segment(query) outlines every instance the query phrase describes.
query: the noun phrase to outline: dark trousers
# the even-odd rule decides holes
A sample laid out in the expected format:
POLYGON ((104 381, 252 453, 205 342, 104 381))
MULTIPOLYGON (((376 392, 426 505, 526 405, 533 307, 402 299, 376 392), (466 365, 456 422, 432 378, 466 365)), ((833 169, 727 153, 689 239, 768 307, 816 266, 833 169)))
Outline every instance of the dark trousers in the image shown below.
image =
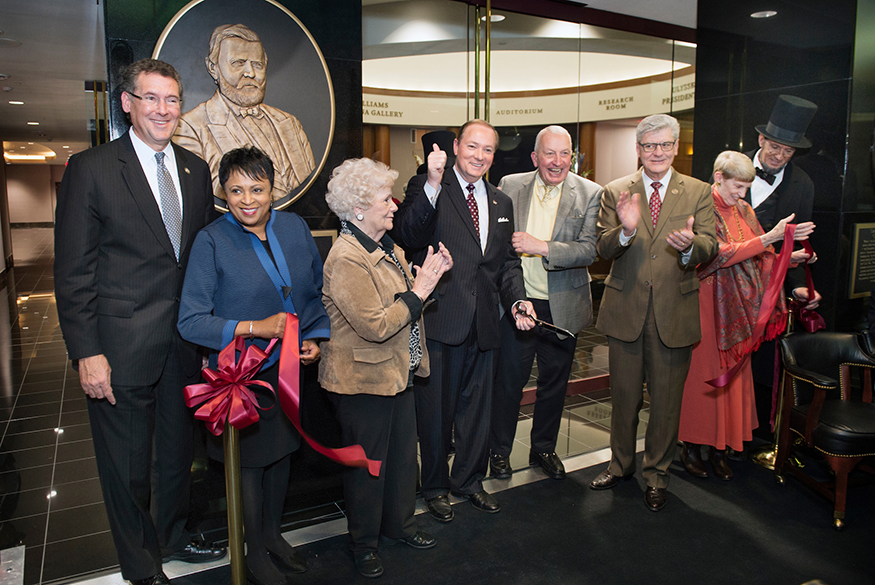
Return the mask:
POLYGON ((482 482, 487 470, 492 391, 498 350, 481 351, 477 345, 476 327, 472 327, 471 333, 461 345, 453 346, 427 339, 431 373, 429 378, 415 378, 416 415, 421 461, 421 491, 424 498, 429 499, 451 492, 467 496, 482 490, 482 482), (447 462, 453 431, 455 435, 455 454, 451 473, 447 462))
POLYGON ((661 342, 652 309, 652 293, 642 334, 635 341, 627 342, 608 336, 612 408, 610 445, 613 454, 608 470, 616 476, 631 475, 635 470, 636 440, 640 409, 643 404, 643 384, 646 379, 650 398, 649 420, 646 432, 642 475, 649 487, 666 488, 669 481, 668 469, 675 455, 684 383, 690 367, 692 347, 670 348, 661 342))
POLYGON ((162 557, 182 549, 191 539, 185 528, 189 503, 190 470, 193 454, 193 416, 184 403, 183 388, 186 383, 178 355, 173 346, 168 356, 163 373, 155 384, 147 387, 112 386, 117 403, 113 406, 106 400, 87 399, 87 403, 98 471, 107 514, 123 577, 130 580, 147 578, 161 571, 162 557))
MULTIPOLYGON (((490 442, 490 453, 509 457, 512 449, 523 391, 529 379, 535 355, 538 363, 537 391, 531 435, 531 449, 539 453, 550 453, 554 451, 562 416, 569 375, 571 370, 576 343, 576 338, 560 339, 557 334, 538 327, 529 331, 518 331, 510 312, 506 312, 501 322, 502 343, 497 377, 493 393, 492 420, 490 442)), ((553 322, 548 300, 530 299, 539 318, 548 322, 553 322)))
POLYGON ((367 394, 347 395, 330 393, 342 431, 343 445, 361 444, 368 458, 382 461, 379 478, 371 476, 366 468, 347 467, 344 471, 343 480, 351 549, 354 553, 377 550, 380 534, 390 538, 405 538, 414 534, 418 528, 414 519, 416 490, 416 425, 414 395, 410 388, 394 396, 379 396, 367 394))

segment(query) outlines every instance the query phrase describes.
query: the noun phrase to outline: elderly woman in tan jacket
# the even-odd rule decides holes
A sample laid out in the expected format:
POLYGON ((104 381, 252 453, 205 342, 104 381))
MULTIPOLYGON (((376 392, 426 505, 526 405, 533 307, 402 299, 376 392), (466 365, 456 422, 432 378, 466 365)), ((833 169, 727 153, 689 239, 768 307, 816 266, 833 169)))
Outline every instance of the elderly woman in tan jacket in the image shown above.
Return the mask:
POLYGON ((392 186, 399 173, 380 163, 366 158, 347 160, 333 171, 326 195, 328 205, 341 221, 341 232, 329 253, 324 268, 323 301, 331 322, 332 338, 321 345, 320 384, 330 392, 342 430, 344 444, 361 444, 369 458, 382 461, 379 478, 371 477, 365 468, 347 468, 343 479, 351 548, 358 571, 365 577, 378 577, 384 572, 377 550, 380 534, 420 549, 431 548, 436 542, 432 536, 418 530, 414 516, 417 466, 415 405, 412 388, 413 375, 428 376, 428 361, 421 312, 442 274, 452 267, 452 258, 442 244, 436 252, 430 248, 421 267, 414 267, 416 278, 410 272, 403 252, 388 235, 397 207, 392 198, 392 186))

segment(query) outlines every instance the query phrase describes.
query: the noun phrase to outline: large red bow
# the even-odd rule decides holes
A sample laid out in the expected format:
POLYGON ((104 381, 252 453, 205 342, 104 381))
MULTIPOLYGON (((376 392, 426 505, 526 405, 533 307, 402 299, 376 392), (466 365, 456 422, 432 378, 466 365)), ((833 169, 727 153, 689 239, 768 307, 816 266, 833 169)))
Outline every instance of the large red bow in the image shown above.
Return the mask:
POLYGON ((271 351, 276 340, 272 340, 265 352, 253 344, 246 348, 243 336, 238 336, 219 353, 217 370, 205 368, 202 373, 208 383, 189 385, 184 390, 186 405, 192 407, 203 404, 195 413, 195 418, 204 421, 211 433, 217 436, 222 434, 226 420, 234 427, 240 430, 259 420, 258 403, 254 394, 247 386, 258 385, 274 394, 274 390, 268 382, 251 379, 259 370, 271 351), (240 360, 235 364, 236 352, 241 352, 240 360))
MULTIPOLYGON (((265 388, 274 394, 274 390, 269 383, 252 379, 269 355, 277 340, 272 340, 265 351, 252 344, 246 349, 242 335, 238 336, 219 353, 217 372, 205 367, 203 374, 208 383, 187 386, 184 391, 187 406, 192 407, 204 403, 195 414, 195 418, 206 421, 208 429, 215 435, 222 434, 225 419, 237 429, 242 429, 257 421, 259 417, 256 409, 260 408, 253 393, 247 386, 255 384, 265 388), (237 350, 241 352, 240 360, 234 364, 237 350)), ((371 475, 378 478, 382 462, 368 459, 360 444, 339 448, 324 447, 312 438, 302 429, 300 421, 300 383, 299 322, 297 316, 288 312, 279 362, 279 401, 282 409, 293 425, 312 448, 326 457, 344 465, 354 467, 366 467, 371 475)))

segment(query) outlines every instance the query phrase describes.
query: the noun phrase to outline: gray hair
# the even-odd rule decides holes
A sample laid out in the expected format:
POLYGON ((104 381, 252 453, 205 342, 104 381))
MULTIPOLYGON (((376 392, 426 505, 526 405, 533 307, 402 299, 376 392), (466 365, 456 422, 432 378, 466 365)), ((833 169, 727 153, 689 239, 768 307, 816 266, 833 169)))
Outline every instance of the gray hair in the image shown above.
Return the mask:
POLYGON ((673 140, 678 141, 680 130, 680 126, 678 122, 674 117, 664 114, 655 114, 645 117, 638 125, 636 131, 636 140, 640 143, 645 135, 652 132, 657 132, 667 128, 671 130, 673 140))
POLYGON ((327 186, 326 201, 330 209, 342 220, 351 221, 355 206, 365 210, 371 208, 376 193, 385 188, 391 188, 399 175, 398 171, 391 169, 383 163, 367 158, 348 159, 333 170, 327 186))
POLYGON ((736 151, 724 151, 718 155, 715 161, 712 174, 719 171, 727 179, 733 179, 750 184, 754 179, 756 175, 754 166, 752 161, 748 156, 736 151))
MULTIPOLYGON (((221 25, 215 28, 211 36, 209 44, 209 61, 214 64, 217 64, 222 40, 230 38, 239 38, 246 41, 261 43, 259 36, 249 28, 242 24, 236 24, 232 25, 221 25)), ((268 59, 262 44, 262 49, 266 66, 268 59)))
POLYGON ((136 85, 140 74, 157 74, 167 78, 172 79, 177 82, 180 101, 183 96, 183 87, 181 77, 172 65, 160 60, 146 58, 135 62, 127 66, 122 72, 119 86, 121 91, 133 95, 136 91, 136 85))
POLYGON ((534 147, 534 151, 537 152, 539 148, 542 137, 546 134, 551 134, 563 136, 567 138, 571 147, 573 148, 573 143, 571 135, 564 127, 556 125, 551 125, 544 128, 537 134, 534 147))

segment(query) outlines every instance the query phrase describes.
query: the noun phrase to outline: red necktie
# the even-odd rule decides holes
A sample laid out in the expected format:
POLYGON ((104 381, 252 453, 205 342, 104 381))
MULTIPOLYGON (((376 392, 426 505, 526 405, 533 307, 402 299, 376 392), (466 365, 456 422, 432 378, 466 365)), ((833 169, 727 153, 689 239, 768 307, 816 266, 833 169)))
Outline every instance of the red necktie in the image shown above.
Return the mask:
POLYGON ((468 192, 467 199, 467 204, 473 220, 474 226, 479 238, 479 211, 474 196, 475 185, 469 183, 466 188, 468 192))
POLYGON ((653 191, 649 204, 652 220, 652 225, 654 229, 656 228, 661 206, 661 201, 659 195, 659 190, 662 185, 658 182, 652 182, 653 191))

